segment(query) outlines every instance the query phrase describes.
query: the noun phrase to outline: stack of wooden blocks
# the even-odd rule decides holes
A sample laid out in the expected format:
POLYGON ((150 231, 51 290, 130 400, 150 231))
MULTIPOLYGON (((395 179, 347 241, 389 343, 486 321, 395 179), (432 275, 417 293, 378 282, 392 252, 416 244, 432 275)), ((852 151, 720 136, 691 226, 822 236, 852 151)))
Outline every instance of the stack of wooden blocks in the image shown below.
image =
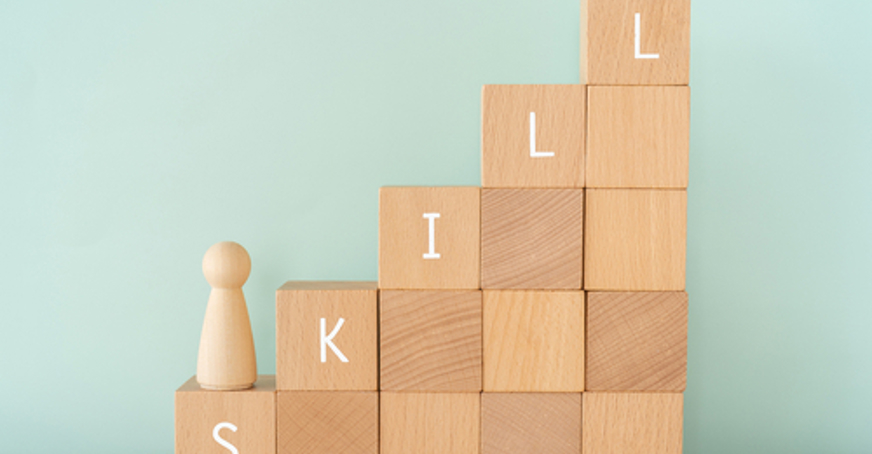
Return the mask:
POLYGON ((276 304, 277 346, 276 377, 262 377, 253 389, 239 392, 202 391, 193 380, 176 392, 176 453, 432 454, 605 454, 681 453, 686 364, 688 295, 684 292, 689 135, 689 0, 588 0, 582 4, 582 79, 587 85, 484 86, 482 104, 482 187, 382 187, 379 205, 379 278, 376 282, 289 282, 278 290, 276 304))

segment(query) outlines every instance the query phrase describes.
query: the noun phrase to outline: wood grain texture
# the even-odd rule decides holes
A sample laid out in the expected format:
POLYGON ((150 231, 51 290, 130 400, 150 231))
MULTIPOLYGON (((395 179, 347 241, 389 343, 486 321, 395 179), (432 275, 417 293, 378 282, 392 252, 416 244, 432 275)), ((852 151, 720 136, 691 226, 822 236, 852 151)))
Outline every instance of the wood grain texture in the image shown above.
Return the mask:
POLYGON ((687 85, 689 81, 690 37, 690 0, 582 0, 581 11, 581 82, 593 85, 687 85), (640 52, 646 54, 659 54, 659 59, 637 59, 635 55, 635 13, 641 13, 640 52))
POLYGON ((482 389, 481 369, 482 365, 482 307, 480 291, 382 291, 380 295, 380 342, 381 389, 392 391, 465 392, 476 392, 482 389))
POLYGON ((579 291, 483 291, 484 391, 513 392, 582 392, 585 387, 584 380, 585 336, 584 293, 579 291))
POLYGON ((481 285, 482 289, 580 289, 582 282, 582 231, 583 191, 578 189, 482 189, 482 248, 481 285))
POLYGON ((381 454, 479 454, 481 409, 480 411, 480 393, 401 393, 381 392, 381 416, 380 435, 381 454))
POLYGON ((383 289, 479 289, 480 249, 480 187, 384 187, 380 190, 379 213, 379 287, 383 289), (428 259, 423 256, 429 252, 430 220, 424 217, 424 213, 439 213, 439 217, 434 220, 434 251, 441 256, 437 259, 428 259))
POLYGON ((481 431, 482 445, 481 454, 579 454, 581 450, 581 435, 582 429, 581 412, 581 393, 483 393, 481 398, 482 416, 482 427, 481 431))
POLYGON ((585 87, 581 85, 485 85, 482 92, 482 186, 489 188, 580 188, 584 186, 585 87), (552 157, 531 157, 530 142, 530 112, 535 112, 535 143, 537 152, 554 152, 552 157))
POLYGON ((351 390, 374 391, 378 389, 378 296, 375 282, 288 282, 276 292, 276 367, 279 390, 351 390), (330 348, 326 349, 326 362, 321 362, 321 339, 320 318, 325 318, 326 335, 330 334, 340 318, 344 320, 342 327, 331 340, 349 361, 344 363, 330 348))
POLYGON ((587 323, 586 390, 591 391, 664 391, 682 392, 686 387, 688 298, 686 292, 592 292, 587 295, 587 323))
POLYGON ((365 392, 307 391, 297 392, 279 391, 277 397, 277 454, 333 454, 337 453, 358 454, 378 454, 379 397, 377 392, 365 392))
POLYGON ((683 396, 678 393, 583 393, 583 405, 582 454, 680 454, 682 450, 683 396))
POLYGON ((211 391, 201 388, 194 376, 175 392, 175 454, 227 454, 228 450, 217 443, 213 438, 213 430, 219 423, 228 422, 236 426, 236 432, 226 428, 219 430, 219 436, 234 446, 241 452, 271 454, 276 452, 275 409, 275 377, 260 375, 252 388, 241 391, 211 391))
POLYGON ((690 125, 690 89, 685 86, 656 86, 638 87, 616 86, 593 86, 588 88, 588 121, 586 175, 587 188, 686 188, 688 183, 689 129, 690 125))
POLYGON ((586 193, 585 238, 585 289, 590 291, 601 290, 628 291, 673 291, 684 290, 685 285, 686 217, 687 196, 685 190, 597 189, 588 189, 586 193))

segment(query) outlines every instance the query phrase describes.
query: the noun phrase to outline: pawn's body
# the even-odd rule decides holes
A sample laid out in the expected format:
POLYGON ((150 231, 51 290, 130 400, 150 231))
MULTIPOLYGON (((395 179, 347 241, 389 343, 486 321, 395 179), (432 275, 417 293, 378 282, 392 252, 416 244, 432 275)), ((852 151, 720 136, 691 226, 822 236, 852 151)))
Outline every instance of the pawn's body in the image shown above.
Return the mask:
POLYGON ((212 288, 209 299, 200 341, 197 371, 197 380, 202 388, 212 390, 240 390, 252 387, 257 378, 256 358, 250 322, 242 287, 248 278, 250 270, 250 257, 241 245, 231 242, 222 242, 214 245, 208 250, 203 259, 203 272, 212 288))

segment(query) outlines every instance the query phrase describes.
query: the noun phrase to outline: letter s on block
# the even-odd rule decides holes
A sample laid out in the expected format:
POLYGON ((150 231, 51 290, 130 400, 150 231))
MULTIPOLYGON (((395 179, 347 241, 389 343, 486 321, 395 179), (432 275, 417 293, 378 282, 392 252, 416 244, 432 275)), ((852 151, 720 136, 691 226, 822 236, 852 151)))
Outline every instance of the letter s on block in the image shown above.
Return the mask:
POLYGON ((219 436, 219 431, 224 428, 227 428, 236 433, 237 428, 234 424, 227 422, 221 422, 214 427, 212 434, 214 439, 218 444, 227 449, 233 454, 240 454, 237 448, 219 436))

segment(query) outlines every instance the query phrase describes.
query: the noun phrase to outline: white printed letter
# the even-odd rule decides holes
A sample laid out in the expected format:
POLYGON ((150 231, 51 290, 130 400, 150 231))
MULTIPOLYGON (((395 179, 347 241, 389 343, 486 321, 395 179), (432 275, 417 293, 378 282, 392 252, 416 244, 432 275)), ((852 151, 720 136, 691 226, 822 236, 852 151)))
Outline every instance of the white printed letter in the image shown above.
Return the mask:
POLYGON ((641 54, 641 13, 635 13, 635 59, 659 59, 659 54, 641 54))
POLYGON ((440 213, 424 213, 423 216, 424 218, 428 219, 429 239, 429 248, 428 252, 423 254, 423 259, 438 259, 442 256, 435 252, 435 219, 440 217, 440 213))
POLYGON ((535 112, 530 112, 530 156, 535 158, 538 157, 552 157, 556 154, 553 152, 541 152, 536 150, 536 117, 535 112))
POLYGON ((219 431, 224 428, 227 428, 236 433, 237 428, 234 424, 227 422, 223 422, 216 425, 213 430, 213 438, 218 444, 227 449, 233 454, 239 454, 237 448, 219 436, 219 431))
POLYGON ((322 363, 326 362, 327 355, 326 350, 328 346, 340 360, 341 362, 345 363, 350 362, 332 341, 343 325, 345 320, 341 317, 329 335, 326 335, 326 318, 320 318, 320 359, 322 363))

